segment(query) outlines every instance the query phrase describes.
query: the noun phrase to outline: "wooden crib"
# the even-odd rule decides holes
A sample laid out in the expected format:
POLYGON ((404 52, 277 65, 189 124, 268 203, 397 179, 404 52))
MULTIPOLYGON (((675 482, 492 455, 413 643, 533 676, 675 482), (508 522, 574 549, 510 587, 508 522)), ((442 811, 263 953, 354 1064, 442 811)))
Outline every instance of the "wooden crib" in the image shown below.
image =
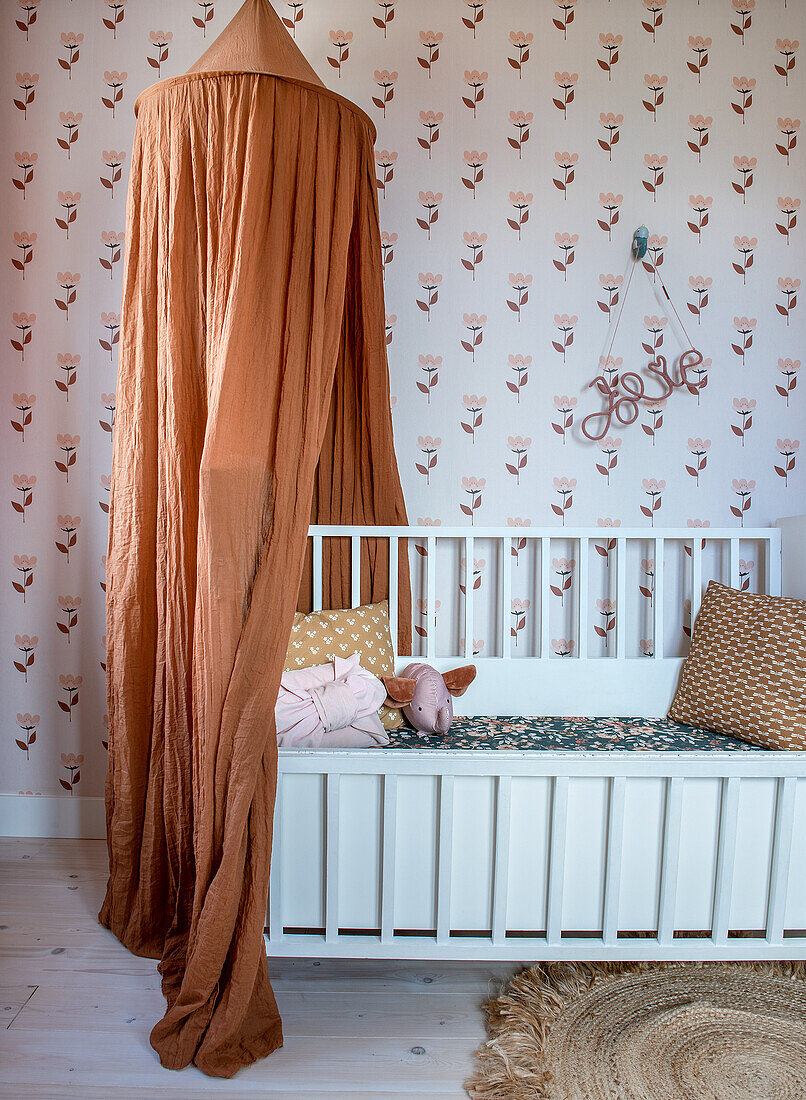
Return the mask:
MULTIPOLYGON (((266 944, 269 955, 478 960, 806 958, 806 754, 750 750, 672 751, 451 749, 281 750, 266 944)), ((366 528, 312 527, 315 607, 321 606, 322 541, 332 537, 352 537, 353 605, 360 603, 360 539, 369 536, 388 539, 390 561, 397 563, 399 539, 409 541, 414 602, 415 654, 444 669, 473 659, 479 675, 456 711, 476 715, 554 715, 661 716, 668 707, 700 599, 709 578, 778 595, 781 591, 782 529, 472 528, 366 528)), ((783 526, 785 560, 801 560, 806 517, 783 526)), ((397 572, 394 568, 390 603, 394 638, 397 572)))

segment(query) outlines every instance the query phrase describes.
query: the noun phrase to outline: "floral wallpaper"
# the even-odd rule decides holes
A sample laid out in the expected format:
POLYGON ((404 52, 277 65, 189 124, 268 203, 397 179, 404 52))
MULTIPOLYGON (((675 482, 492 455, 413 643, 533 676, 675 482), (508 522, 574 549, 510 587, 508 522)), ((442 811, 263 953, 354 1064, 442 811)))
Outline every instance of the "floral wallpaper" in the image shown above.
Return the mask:
MULTIPOLYGON (((806 509, 802 455, 805 381, 798 385, 804 339, 802 201, 806 188, 803 114, 806 8, 796 0, 273 0, 276 9, 326 83, 364 106, 378 127, 376 155, 387 301, 387 329, 398 454, 411 520, 446 525, 575 526, 761 525, 806 509), (581 418, 601 407, 587 383, 599 374, 610 383, 661 354, 673 359, 690 340, 705 356, 687 389, 643 407, 638 420, 590 444, 579 435, 581 418), (648 255, 630 275, 631 233, 642 221, 649 227, 648 255)), ((186 70, 235 13, 237 0, 3 0, 2 9, 5 266, 3 270, 5 427, 0 428, 6 495, 0 598, 4 627, 0 656, 2 790, 33 794, 101 794, 105 768, 104 567, 128 163, 135 97, 148 83, 186 70)), ((615 610, 605 588, 591 591, 591 615, 606 648, 615 610)), ((558 556, 552 564, 558 601, 571 600, 574 559, 558 556)), ((515 591, 512 610, 514 644, 530 629, 528 597, 515 591)), ((557 624, 555 654, 572 656, 575 642, 557 624)), ((647 557, 636 564, 650 598, 654 563, 647 557)), ((482 559, 472 562, 473 587, 481 584, 482 559)), ((742 559, 744 585, 754 564, 742 559)))

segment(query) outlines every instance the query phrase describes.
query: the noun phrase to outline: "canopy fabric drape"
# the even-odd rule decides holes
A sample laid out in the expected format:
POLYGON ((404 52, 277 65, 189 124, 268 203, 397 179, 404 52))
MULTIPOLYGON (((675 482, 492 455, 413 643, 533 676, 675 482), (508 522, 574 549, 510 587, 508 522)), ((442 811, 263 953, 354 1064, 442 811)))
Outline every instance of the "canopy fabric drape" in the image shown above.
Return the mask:
MULTIPOLYGON (((107 667, 110 738, 106 797, 110 877, 100 919, 133 952, 159 959, 168 1010, 150 1036, 163 1064, 176 1069, 193 1062, 207 1073, 225 1077, 282 1045, 281 1024, 270 985, 263 940, 277 771, 274 707, 301 580, 309 520, 397 524, 407 522, 392 441, 372 124, 359 109, 322 87, 266 0, 250 0, 189 74, 160 82, 141 95, 131 164, 107 576, 107 667)), ((373 600, 387 595, 387 555, 367 550, 365 592, 373 600)), ((329 562, 326 597, 342 599, 344 562, 338 554, 329 562)), ((401 621, 410 623, 407 585, 402 582, 401 621)))

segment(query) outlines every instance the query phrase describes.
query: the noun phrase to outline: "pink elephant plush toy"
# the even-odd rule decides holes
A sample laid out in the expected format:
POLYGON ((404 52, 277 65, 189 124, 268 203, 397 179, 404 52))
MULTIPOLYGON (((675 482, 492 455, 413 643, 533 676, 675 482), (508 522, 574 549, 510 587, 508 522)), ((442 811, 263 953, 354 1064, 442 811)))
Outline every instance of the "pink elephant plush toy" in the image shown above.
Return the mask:
POLYGON ((401 708, 407 720, 421 736, 430 733, 447 733, 453 717, 452 696, 462 696, 476 676, 476 668, 471 665, 462 666, 442 674, 428 664, 412 663, 403 669, 400 676, 382 677, 387 693, 387 705, 401 708))

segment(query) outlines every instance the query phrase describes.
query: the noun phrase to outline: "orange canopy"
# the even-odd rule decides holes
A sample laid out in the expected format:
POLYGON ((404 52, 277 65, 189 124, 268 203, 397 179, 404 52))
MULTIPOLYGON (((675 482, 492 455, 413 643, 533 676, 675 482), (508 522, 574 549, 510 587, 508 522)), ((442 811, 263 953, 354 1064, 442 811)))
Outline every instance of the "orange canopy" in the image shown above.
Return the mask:
MULTIPOLYGON (((269 983, 263 938, 277 769, 274 707, 304 563, 308 522, 406 523, 392 441, 372 123, 357 107, 323 88, 266 0, 249 0, 188 74, 160 82, 141 95, 131 165, 107 577, 107 664, 110 725, 107 812, 110 879, 100 918, 133 952, 159 958, 168 1009, 150 1037, 164 1065, 176 1069, 194 1061, 204 1072, 226 1077, 282 1044, 281 1024, 269 983)), ((365 599, 383 598, 388 590, 386 554, 368 545, 363 553, 365 599)), ((339 603, 347 584, 342 557, 336 552, 327 564, 325 593, 339 603)), ((400 621, 410 622, 405 584, 400 621)))

